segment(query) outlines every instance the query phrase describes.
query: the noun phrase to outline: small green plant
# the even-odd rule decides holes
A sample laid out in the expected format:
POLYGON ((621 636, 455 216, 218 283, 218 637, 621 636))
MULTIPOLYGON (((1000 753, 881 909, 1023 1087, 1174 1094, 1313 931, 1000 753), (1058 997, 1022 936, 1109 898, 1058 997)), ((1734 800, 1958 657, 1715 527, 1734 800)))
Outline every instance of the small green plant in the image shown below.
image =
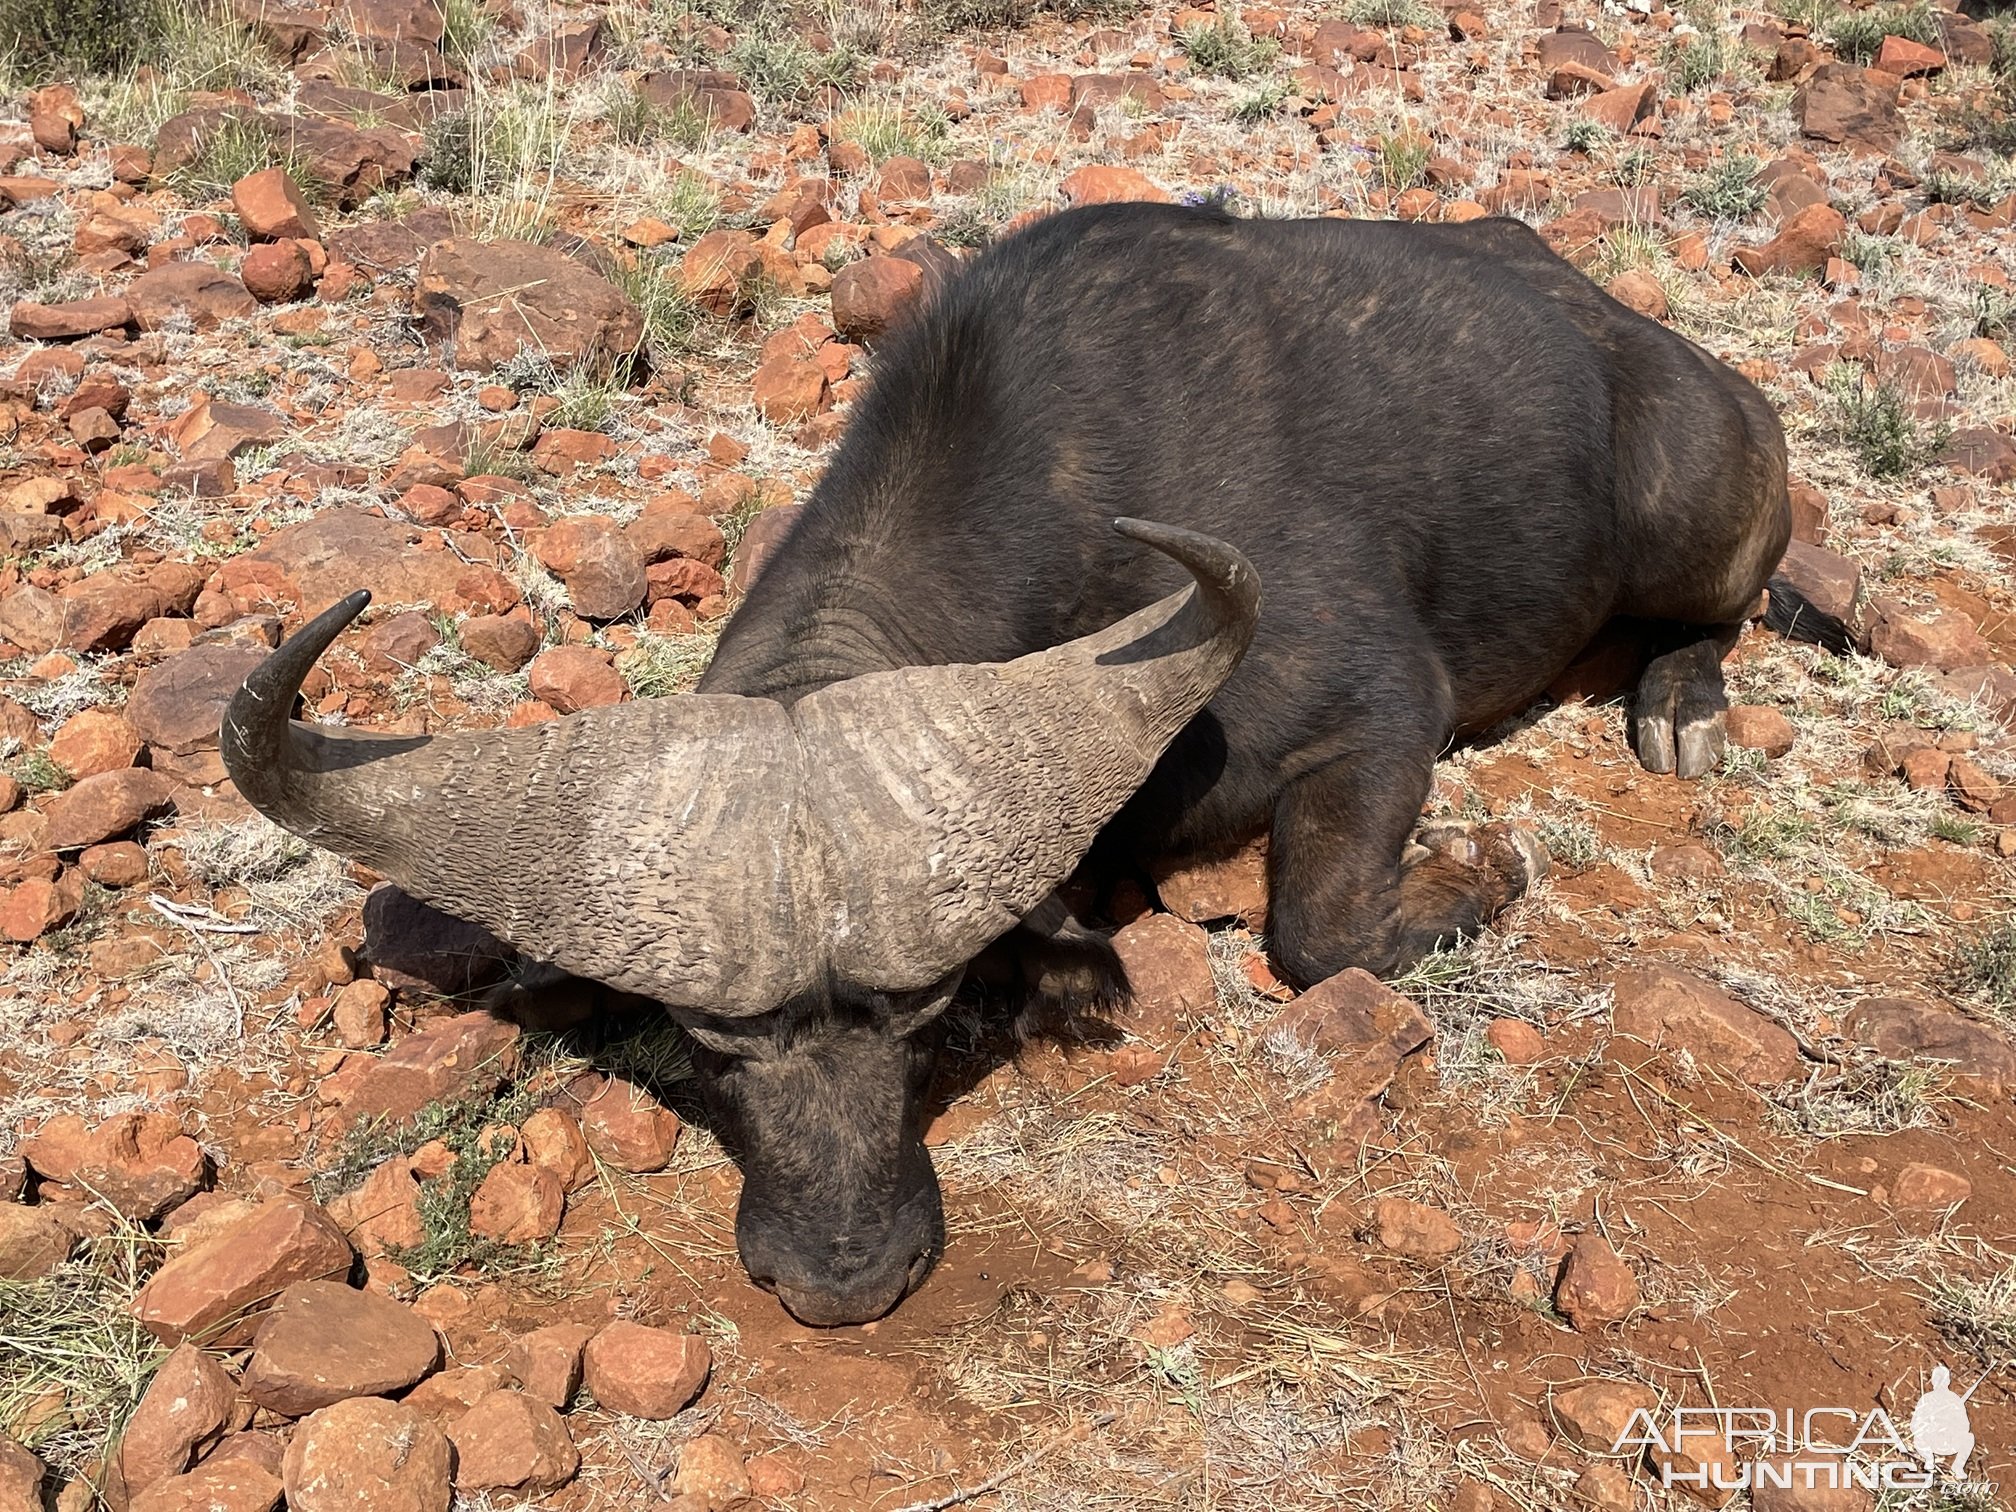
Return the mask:
POLYGON ((1537 828, 1538 837, 1553 860, 1571 871, 1585 870, 1603 858, 1604 850, 1600 836, 1594 827, 1579 818, 1556 815, 1542 819, 1537 828))
POLYGON ((72 779, 46 752, 32 750, 23 752, 5 763, 5 771, 27 792, 33 794, 61 791, 69 786, 72 779))
POLYGON ((1376 145, 1381 182, 1389 193, 1397 193, 1424 183, 1433 151, 1432 143, 1426 137, 1414 132, 1403 132, 1380 137, 1376 145))
POLYGON ((1898 254, 1898 245, 1893 239, 1867 233, 1851 227, 1843 237, 1840 256, 1865 274, 1879 271, 1898 254))
POLYGON ((1921 179, 1921 188, 1930 203, 1990 205, 1996 197, 1995 187, 1987 176, 1954 169, 1942 165, 1928 170, 1921 179))
POLYGON ((193 198, 216 198, 228 194, 232 185, 245 176, 272 166, 279 153, 272 132, 258 116, 235 111, 220 118, 212 129, 203 135, 194 159, 171 175, 176 188, 193 198))
POLYGON ((635 146, 666 140, 689 151, 701 149, 713 137, 713 115, 689 98, 667 105, 652 101, 627 82, 611 92, 604 110, 604 119, 617 143, 635 146))
POLYGON ((1346 10, 1347 18, 1358 25, 1386 29, 1397 28, 1410 25, 1425 26, 1432 24, 1433 18, 1421 0, 1353 0, 1346 10))
POLYGON ((1193 70, 1199 74, 1237 80, 1249 77, 1270 65, 1279 54, 1279 44, 1270 38, 1256 38, 1230 15, 1222 12, 1216 22, 1185 27, 1177 33, 1176 44, 1188 59, 1193 70))
POLYGON ((433 0, 444 24, 440 50, 448 58, 467 67, 473 63, 497 26, 494 17, 478 0, 433 0))
POLYGON ((2016 1011, 2016 917, 2002 921, 1986 932, 1960 946, 1955 955, 1952 973, 1958 990, 1985 1001, 2001 1013, 2016 1011))
POLYGON ((1973 329, 1976 335, 2000 339, 2016 334, 2016 293, 1982 283, 1977 285, 1972 294, 1973 329))
POLYGON ((1692 92, 1736 75, 1745 65, 1747 60, 1741 46, 1729 35, 1718 30, 1699 32, 1674 42, 1667 48, 1665 59, 1669 77, 1683 92, 1692 92))
POLYGON ((417 169, 419 181, 426 187, 450 194, 467 194, 475 187, 474 124, 470 112, 465 110, 438 115, 428 122, 424 131, 417 169))
POLYGON ((1231 117, 1241 124, 1251 126, 1279 115, 1289 93, 1287 85, 1277 82, 1269 82, 1235 101, 1230 110, 1231 117))
POLYGON ((1822 34, 1830 27, 1839 11, 1833 0, 1774 0, 1773 9, 1781 18, 1794 25, 1803 27, 1812 35, 1822 34))
POLYGON ((1587 155, 1605 142, 1611 134, 1606 126, 1593 120, 1578 119, 1569 123, 1564 134, 1564 151, 1587 155))
POLYGON ((898 102, 887 100, 860 104, 832 121, 829 129, 835 138, 853 143, 877 163, 894 156, 909 156, 928 160, 942 156, 949 131, 949 119, 937 108, 922 109, 907 116, 898 102))
POLYGON ((1943 38, 1937 14, 1928 0, 1914 0, 1910 4, 1839 13, 1828 34, 1828 42, 1843 59, 1865 64, 1876 55, 1885 36, 1895 35, 1928 46, 1938 44, 1943 38))
POLYGON ((160 47, 170 28, 169 7, 163 0, 0 0, 0 38, 15 68, 31 76, 51 77, 65 72, 106 73, 148 60, 160 47))
POLYGON ((611 279, 639 311, 643 321, 643 335, 638 354, 654 368, 663 368, 686 351, 699 322, 700 312, 677 279, 676 258, 640 253, 632 260, 617 264, 610 272, 611 279))
POLYGON ((1757 180, 1759 165, 1755 158, 1744 155, 1731 155, 1718 160, 1708 171, 1689 182, 1683 192, 1684 201, 1698 213, 1716 220, 1743 220, 1759 212, 1765 204, 1768 192, 1757 180))
POLYGON ((1879 479, 1899 478, 1930 462, 1945 445, 1950 430, 1947 426, 1922 427, 1911 414, 1907 399, 1893 383, 1865 384, 1861 370, 1852 364, 1835 364, 1827 379, 1837 434, 1855 452, 1865 471, 1879 479))

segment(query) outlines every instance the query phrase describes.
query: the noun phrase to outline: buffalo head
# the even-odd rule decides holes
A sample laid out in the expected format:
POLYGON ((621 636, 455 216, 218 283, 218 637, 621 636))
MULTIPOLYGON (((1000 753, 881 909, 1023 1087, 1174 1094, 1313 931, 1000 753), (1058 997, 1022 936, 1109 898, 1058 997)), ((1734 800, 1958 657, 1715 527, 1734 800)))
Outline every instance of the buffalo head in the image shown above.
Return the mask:
POLYGON ((885 1313, 928 1272, 944 1237, 938 1188, 916 1124, 933 1054, 929 1032, 974 956, 1040 906, 1239 661, 1258 616, 1258 583, 1246 559, 1221 542, 1173 527, 1119 520, 1114 528, 1177 559, 1195 584, 1089 636, 1002 664, 913 666, 859 676, 784 705, 755 697, 695 694, 596 709, 522 729, 389 738, 292 722, 301 680, 369 599, 360 591, 323 613, 274 653, 236 693, 222 726, 222 757, 241 793, 264 814, 307 840, 365 864, 439 909, 484 926, 531 958, 664 1004, 696 1041, 703 1089, 745 1168, 737 1236, 745 1266, 805 1322, 861 1322, 885 1313))

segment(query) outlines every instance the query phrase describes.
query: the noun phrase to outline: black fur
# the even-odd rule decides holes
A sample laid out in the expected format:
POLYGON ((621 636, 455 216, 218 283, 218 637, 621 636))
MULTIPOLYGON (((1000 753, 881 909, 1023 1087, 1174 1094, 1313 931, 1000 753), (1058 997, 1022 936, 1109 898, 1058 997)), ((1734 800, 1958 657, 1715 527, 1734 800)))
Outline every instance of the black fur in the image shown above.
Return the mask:
MULTIPOLYGON (((1663 644, 1634 721, 1647 766, 1692 776, 1720 753, 1720 658, 1790 535, 1783 444, 1775 417, 1755 387, 1680 337, 1614 303, 1515 221, 1444 227, 1338 221, 1245 222, 1213 209, 1122 204, 1054 215, 987 253, 877 355, 875 380, 802 517, 730 624, 700 690, 792 699, 834 680, 900 664, 1005 660, 1096 630, 1180 586, 1171 563, 1112 534, 1114 516, 1157 518, 1227 539, 1259 568, 1265 607, 1247 658, 1102 836, 1098 854, 1135 864, 1170 851, 1218 848, 1271 825, 1269 940, 1284 974, 1306 983, 1353 965, 1388 972, 1481 923, 1526 883, 1531 859, 1500 834, 1469 851, 1401 862, 1440 751, 1532 702, 1613 615, 1660 621, 1663 644)), ((791 1231, 814 1252, 821 1206, 859 1215, 858 1192, 807 1204, 790 1192, 791 1231)), ((788 1200, 753 1166, 743 1200, 770 1211, 788 1200)), ((900 1278, 908 1249, 882 1268, 900 1278)))

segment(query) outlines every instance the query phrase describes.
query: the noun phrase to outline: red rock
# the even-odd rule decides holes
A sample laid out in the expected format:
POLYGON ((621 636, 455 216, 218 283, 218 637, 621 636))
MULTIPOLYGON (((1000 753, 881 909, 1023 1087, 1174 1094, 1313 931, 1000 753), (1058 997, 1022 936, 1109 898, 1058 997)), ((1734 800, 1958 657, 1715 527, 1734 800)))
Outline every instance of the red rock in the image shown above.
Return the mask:
POLYGON ((739 597, 749 592, 763 567, 783 542, 802 514, 803 505, 778 505, 761 510, 750 519, 735 552, 729 584, 730 592, 739 597))
POLYGON ((401 1400, 431 1420, 444 1425, 459 1418, 484 1397, 495 1391, 507 1389, 510 1383, 509 1374, 498 1364, 470 1367, 451 1367, 428 1377, 401 1400))
POLYGON ((534 1244, 551 1238, 558 1232, 564 1209, 565 1194, 558 1176, 541 1166, 504 1162, 490 1168, 472 1196, 470 1214, 471 1231, 479 1237, 513 1245, 534 1244))
POLYGON ((1797 1044, 1787 1031, 1731 998, 1698 976, 1661 965, 1620 971, 1616 979, 1613 1021, 1617 1033, 1653 1044, 1686 1050, 1711 1067, 1729 1072, 1752 1085, 1768 1085, 1797 1078, 1803 1068, 1797 1044))
POLYGON ((1593 1233, 1579 1236, 1571 1249, 1556 1286, 1555 1307, 1581 1332, 1626 1320, 1641 1302, 1640 1288, 1633 1272, 1605 1238, 1593 1233))
POLYGON ((147 818, 161 812, 171 801, 173 786, 159 774, 147 769, 130 768, 89 777, 51 799, 44 811, 47 824, 44 841, 52 851, 78 849, 127 833, 147 818))
POLYGON ((596 1331, 585 1324, 560 1323, 533 1330, 513 1341, 504 1354, 503 1366, 529 1396, 558 1411, 567 1411, 581 1382, 583 1350, 596 1331))
POLYGON ((534 463, 543 471, 551 475, 559 476, 587 467, 600 465, 614 459, 618 448, 612 438, 602 433, 566 428, 553 428, 542 431, 530 452, 534 463))
POLYGON ((1135 201, 1170 203, 1174 197, 1137 171, 1127 167, 1103 165, 1086 165, 1068 174, 1059 185, 1059 192, 1069 206, 1135 201))
POLYGON ((646 511, 625 528, 648 565, 672 558, 687 558, 719 570, 726 560, 726 539, 713 521, 702 515, 646 507, 646 511))
POLYGON ((471 1490, 496 1489, 550 1491, 574 1478, 581 1461, 564 1421, 552 1407, 524 1393, 504 1389, 481 1398, 446 1430, 457 1452, 456 1486, 471 1490))
POLYGON ((1958 395, 1957 372, 1953 363, 1945 357, 1922 346, 1906 344, 1879 349, 1874 367, 1878 379, 1897 388, 1908 399, 1934 399, 1958 395))
POLYGON ((1848 1482, 1845 1474, 1839 1487, 1827 1486, 1827 1468, 1818 1462, 1831 1457, 1808 1449, 1794 1457, 1782 1456, 1758 1460, 1759 1467, 1768 1465, 1783 1471, 1792 1484, 1782 1487, 1770 1475, 1759 1475, 1751 1486, 1751 1512, 1875 1512, 1877 1504, 1872 1493, 1848 1482))
POLYGON ((540 653, 530 664, 531 693, 563 716, 587 708, 610 706, 621 701, 627 686, 604 652, 583 646, 557 646, 540 653))
POLYGON ((1977 666, 1996 660, 1995 647, 1980 634, 1970 619, 1957 611, 1941 608, 1917 612, 1891 598, 1874 601, 1869 639, 1871 651, 1897 667, 1931 667, 1943 672, 1977 666))
POLYGON ((10 332, 18 340, 53 341, 66 340, 119 329, 133 323, 132 307, 124 296, 102 296, 52 304, 21 300, 14 303, 10 317, 10 332))
POLYGON ((582 363, 613 363, 629 359, 645 336, 641 314, 616 286, 563 252, 526 242, 450 238, 431 246, 421 264, 413 298, 425 337, 435 344, 452 344, 455 365, 464 370, 488 371, 524 350, 535 351, 562 371, 582 363))
POLYGON ((1522 1020, 1507 1018, 1495 1018, 1486 1025, 1485 1036, 1487 1041, 1506 1064, 1516 1066, 1530 1065, 1547 1057, 1547 1042, 1537 1029, 1522 1020))
POLYGON ((225 1459, 208 1461, 191 1472, 158 1481, 130 1501, 129 1512, 278 1512, 284 1491, 282 1480, 268 1468, 240 1455, 225 1459))
POLYGON ((144 744, 122 713, 108 709, 87 709, 66 719, 51 742, 48 755, 74 780, 117 771, 134 765, 144 744))
POLYGON ((515 672, 531 660, 539 646, 539 636, 529 621, 496 615, 470 617, 459 625, 458 633, 462 648, 468 655, 502 672, 515 672))
POLYGON ((129 1494, 188 1470, 193 1460, 213 1446, 231 1425, 237 1396, 236 1384, 211 1357, 191 1344, 179 1344, 161 1364, 121 1435, 117 1456, 119 1476, 129 1494))
POLYGON ((1260 1031, 1266 1040, 1292 1041, 1306 1051, 1327 1055, 1349 1052, 1356 1058, 1374 1052, 1392 1055, 1396 1060, 1427 1043, 1434 1031, 1413 1001, 1391 990, 1368 972, 1353 968, 1323 981, 1291 1001, 1260 1031))
POLYGON ((1882 73, 1898 77, 1926 76, 1942 72, 1946 64, 1946 54, 1940 50, 1900 36, 1888 35, 1883 38, 1874 62, 1874 68, 1882 73))
POLYGON ((707 1379, 712 1359, 704 1338, 618 1319, 605 1326, 584 1346, 583 1382, 601 1407, 650 1420, 671 1419, 697 1398, 707 1379))
POLYGON ((551 1172, 559 1182, 563 1191, 570 1194, 584 1186, 595 1177, 593 1157, 578 1120, 559 1108, 536 1109, 520 1126, 520 1136, 530 1163, 551 1172))
POLYGON ((828 381, 821 367, 810 359, 786 357, 764 362, 753 377, 753 398, 758 414, 773 424, 787 424, 816 414, 826 407, 828 400, 828 381))
POLYGON ((285 1416, 301 1417, 340 1401, 404 1391, 433 1371, 440 1359, 440 1346, 432 1325, 416 1311, 379 1294, 328 1281, 306 1281, 286 1287, 259 1327, 242 1382, 245 1394, 258 1405, 285 1416))
POLYGON ((432 1103, 466 1101, 493 1092, 507 1081, 517 1066, 521 1033, 518 1026, 479 1011, 459 1015, 408 1036, 371 1064, 343 1106, 348 1121, 380 1118, 395 1122, 410 1118, 432 1103))
POLYGON ((1777 571, 1814 609, 1852 627, 1858 620, 1857 606, 1861 587, 1861 569, 1852 559, 1795 539, 1789 545, 1777 571))
POLYGON ((54 881, 31 877, 0 895, 0 934, 19 943, 28 943, 68 923, 75 915, 81 903, 81 889, 67 883, 67 875, 54 881))
POLYGON ((728 1438, 718 1433, 706 1433, 688 1441, 680 1450, 673 1481, 674 1490, 681 1496, 696 1497, 710 1507, 729 1507, 751 1495, 751 1483, 744 1457, 728 1438))
POLYGON ((1966 1202, 1971 1195, 1971 1182, 1961 1174, 1928 1164, 1913 1162, 1904 1166, 1891 1183, 1890 1192, 1893 1203, 1898 1207, 1948 1209, 1966 1202))
POLYGON ((284 1460, 284 1482, 289 1512, 448 1512, 454 1496, 451 1478, 452 1447, 446 1435, 410 1406, 367 1396, 340 1402, 316 1412, 296 1428, 284 1460))
POLYGON ((1732 705, 1726 715, 1729 741, 1736 746, 1763 751, 1768 758, 1777 759, 1789 753, 1796 739, 1796 730, 1784 714, 1775 708, 1753 705, 1732 705))
POLYGON ((681 1127, 678 1117, 648 1091, 621 1077, 606 1077, 582 1106, 581 1119, 584 1136, 593 1154, 618 1169, 638 1173, 662 1170, 672 1159, 681 1127))
POLYGON ((629 614, 643 604, 647 586, 644 559, 629 536, 610 518, 599 515, 578 515, 559 519, 535 541, 534 550, 543 563, 565 581, 576 612, 587 619, 610 620, 629 614))
POLYGON ((149 860, 144 848, 132 842, 114 842, 86 848, 79 857, 79 868, 89 880, 106 887, 123 888, 136 886, 146 881, 150 873, 149 860))
POLYGON ((374 980, 360 979, 346 984, 337 992, 332 1008, 332 1019, 339 1044, 351 1049, 372 1049, 384 1043, 388 1033, 389 992, 374 980))
POLYGON ((1461 1231, 1446 1212, 1398 1197, 1381 1197, 1373 1205, 1373 1234, 1381 1247, 1404 1257, 1425 1262, 1442 1261, 1453 1255, 1462 1245, 1461 1231))
POLYGON ((366 667, 374 671, 395 674, 417 666, 424 656, 440 644, 440 636, 428 616, 418 611, 408 611, 377 622, 363 637, 359 647, 366 667))
POLYGON ((755 103, 734 75, 717 69, 697 68, 654 72, 644 75, 637 86, 641 97, 662 108, 690 108, 705 116, 715 130, 743 133, 751 132, 757 120, 755 103))
POLYGON ((832 313, 835 329, 848 340, 870 344, 903 320, 924 296, 925 272, 917 262, 890 256, 872 256, 846 265, 833 276, 832 313))
POLYGON ((124 295, 131 309, 133 323, 144 331, 166 330, 185 318, 200 330, 212 329, 226 320, 254 314, 258 303, 239 280, 205 261, 165 263, 142 274, 129 285, 124 295))
POLYGON ((1552 1414, 1570 1442, 1594 1454, 1610 1454, 1622 1438, 1636 1413, 1657 1408, 1658 1394, 1637 1383, 1600 1379, 1554 1393, 1550 1403, 1552 1414))
POLYGON ((216 748, 224 708, 249 673, 263 663, 265 652, 244 646, 206 645, 190 649, 140 673, 125 710, 125 718, 139 736, 150 745, 179 755, 216 748))
POLYGON ((1634 269, 1619 273, 1605 288, 1610 297, 1637 313, 1651 319, 1664 320, 1669 312, 1669 303, 1664 290, 1655 277, 1641 270, 1634 269))
POLYGON ((381 604, 427 604, 444 613, 498 612, 519 602, 520 592, 502 572, 484 561, 465 561, 455 549, 415 550, 430 538, 452 548, 459 543, 454 535, 443 537, 404 522, 345 508, 327 509, 300 523, 276 530, 253 550, 228 559, 218 570, 216 583, 245 613, 263 609, 295 610, 304 617, 314 615, 360 587, 368 588, 381 604))
POLYGON ((240 263, 239 276, 248 292, 263 305, 292 303, 306 298, 314 288, 314 270, 309 254, 299 242, 291 240, 256 244, 247 250, 240 263))
POLYGON ((1201 927, 1166 913, 1150 913, 1125 926, 1111 938, 1127 976, 1132 999, 1126 1021, 1131 1029, 1156 1042, 1172 1040, 1186 1025, 1215 1010, 1217 999, 1208 935, 1201 927))
POLYGON ((1775 238, 1759 248, 1738 248, 1732 257, 1736 264, 1754 277, 1769 273, 1815 273, 1838 253, 1847 229, 1845 219, 1827 203, 1803 208, 1786 221, 1775 238))
POLYGON ((272 167, 243 177, 232 186, 232 203, 249 236, 255 240, 306 239, 320 241, 323 235, 317 218, 303 193, 283 167, 272 167))
POLYGON ((1872 151, 1894 151, 1902 135, 1902 118, 1897 99, 1897 81, 1892 75, 1872 73, 1847 62, 1834 62, 1822 64, 1793 97, 1793 112, 1803 134, 1810 138, 1872 151))
POLYGON ((425 1227, 418 1208, 421 1187, 408 1158, 392 1157, 375 1168, 359 1188, 332 1200, 327 1211, 359 1253, 372 1260, 392 1250, 416 1246, 425 1239, 425 1227))
POLYGON ((1256 840, 1223 857, 1193 858, 1159 861, 1150 867, 1162 904, 1177 916, 1201 924, 1232 917, 1254 929, 1264 925, 1267 901, 1265 840, 1256 840))
POLYGON ((723 593, 725 585, 719 573, 700 562, 685 558, 674 558, 652 564, 647 570, 647 598, 654 605, 667 600, 699 601, 723 593))
MULTIPOLYGON (((14 1201, 0 1201, 0 1281, 30 1281, 49 1274, 68 1258, 77 1241, 74 1232, 52 1213, 47 1205, 30 1207, 14 1201)), ((0 1497, 0 1508, 6 1505, 4 1497, 0 1497)))
POLYGON ((1657 93, 1651 83, 1638 83, 1605 91, 1588 97, 1582 104, 1581 114, 1621 135, 1629 132, 1633 126, 1653 113, 1658 103, 1657 93))
POLYGON ((296 1281, 341 1278, 354 1260, 350 1245, 327 1214, 312 1204, 288 1197, 257 1205, 199 1240, 193 1238, 173 1253, 134 1299, 133 1314, 158 1338, 171 1345, 193 1337, 218 1347, 249 1343, 265 1305, 296 1281))
POLYGON ((196 1141, 183 1134, 177 1117, 164 1113, 117 1115, 90 1129, 77 1115, 59 1115, 46 1121, 35 1134, 21 1141, 21 1154, 41 1177, 79 1190, 105 1202, 134 1223, 152 1221, 205 1187, 209 1176, 209 1161, 196 1141))
POLYGON ((720 317, 730 316, 749 305, 765 263, 757 239, 744 230, 725 228, 709 232, 694 243, 682 260, 678 275, 681 289, 705 311, 720 317))

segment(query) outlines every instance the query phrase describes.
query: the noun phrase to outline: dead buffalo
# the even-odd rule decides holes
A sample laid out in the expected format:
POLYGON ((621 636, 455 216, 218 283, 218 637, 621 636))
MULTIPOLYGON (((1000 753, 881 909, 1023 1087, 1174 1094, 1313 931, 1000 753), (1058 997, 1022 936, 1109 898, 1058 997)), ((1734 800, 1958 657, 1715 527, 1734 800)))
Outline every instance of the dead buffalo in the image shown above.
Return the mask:
POLYGON ((737 1238, 748 1271, 808 1322, 878 1317, 922 1279, 943 1241, 939 1193, 916 1123, 936 1049, 930 1028, 983 948, 1010 953, 1037 994, 1096 999, 1124 988, 1109 948, 1053 892, 1084 858, 1127 864, 1270 831, 1270 944, 1281 971, 1304 984, 1353 965, 1388 973, 1477 926, 1531 882, 1545 855, 1503 827, 1409 844, 1440 751, 1531 703, 1613 617, 1642 619, 1656 642, 1631 718, 1645 766, 1695 777, 1718 759, 1724 706, 1719 664, 1790 534, 1782 432, 1759 391, 1694 345, 1608 299, 1522 225, 1240 220, 1215 210, 1126 204, 1057 214, 985 253, 891 341, 830 468, 728 629, 696 695, 593 711, 523 730, 396 740, 316 731, 287 721, 301 678, 363 600, 342 604, 284 646, 231 705, 222 751, 243 793, 267 815, 561 969, 661 1000, 694 1037, 704 1091, 745 1169, 737 1238))

